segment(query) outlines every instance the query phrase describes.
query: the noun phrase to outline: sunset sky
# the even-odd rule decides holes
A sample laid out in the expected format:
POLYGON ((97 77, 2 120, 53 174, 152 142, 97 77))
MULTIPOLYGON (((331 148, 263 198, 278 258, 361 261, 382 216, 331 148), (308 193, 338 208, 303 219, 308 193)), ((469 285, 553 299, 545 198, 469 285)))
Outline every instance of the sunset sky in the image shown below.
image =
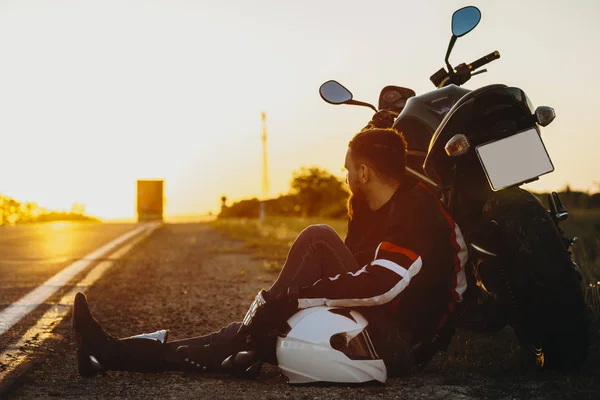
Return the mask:
POLYGON ((600 113, 598 106, 600 55, 600 3, 596 0, 558 1, 547 0, 463 1, 446 0, 376 1, 324 0, 122 1, 5 1, 0 1, 0 134, 2 138, 0 161, 0 193, 25 201, 36 201, 47 208, 68 209, 75 202, 87 204, 87 213, 106 218, 134 216, 136 178, 165 178, 167 214, 200 213, 218 209, 223 193, 233 200, 261 194, 261 110, 268 114, 271 196, 287 191, 292 171, 303 165, 317 165, 341 176, 348 140, 373 116, 368 108, 328 105, 319 98, 318 88, 325 80, 336 79, 353 91, 356 99, 376 103, 380 88, 391 84, 412 87, 418 94, 434 89, 428 77, 442 66, 450 34, 450 19, 454 9, 476 4, 483 11, 480 25, 456 44, 450 63, 469 62, 498 49, 502 58, 488 65, 488 73, 475 77, 465 86, 470 89, 497 82, 523 88, 534 104, 555 107, 558 118, 542 134, 556 171, 525 187, 535 190, 558 190, 568 183, 575 189, 598 191, 600 183, 600 113))

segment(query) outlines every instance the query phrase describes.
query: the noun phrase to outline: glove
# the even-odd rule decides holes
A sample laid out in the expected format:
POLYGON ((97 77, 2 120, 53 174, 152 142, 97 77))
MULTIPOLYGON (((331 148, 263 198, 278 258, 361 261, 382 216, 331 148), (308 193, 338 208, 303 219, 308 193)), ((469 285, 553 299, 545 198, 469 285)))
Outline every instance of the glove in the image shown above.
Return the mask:
POLYGON ((261 290, 257 295, 255 300, 248 311, 243 321, 240 331, 245 330, 252 336, 265 336, 275 337, 279 335, 284 335, 288 332, 290 328, 287 324, 287 320, 298 311, 298 288, 291 288, 273 298, 266 290, 261 290))
POLYGON ((251 305, 243 320, 240 328, 237 333, 236 342, 240 344, 240 351, 249 349, 258 353, 259 357, 272 364, 276 364, 275 349, 275 344, 278 336, 286 335, 290 328, 286 321, 298 311, 298 289, 294 287, 274 297, 264 290, 260 291, 251 305))

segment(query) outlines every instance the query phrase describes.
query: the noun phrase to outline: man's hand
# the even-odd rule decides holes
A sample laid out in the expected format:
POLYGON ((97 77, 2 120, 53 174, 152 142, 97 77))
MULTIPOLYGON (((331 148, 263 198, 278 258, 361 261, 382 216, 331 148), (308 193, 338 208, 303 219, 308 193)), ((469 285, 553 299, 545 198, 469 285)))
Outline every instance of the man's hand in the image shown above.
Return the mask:
POLYGON ((264 290, 260 291, 248 311, 237 334, 239 339, 245 346, 257 351, 263 356, 265 360, 271 363, 276 363, 275 350, 275 344, 278 336, 285 335, 290 328, 286 321, 298 311, 298 292, 297 288, 290 288, 285 292, 274 297, 264 290))
POLYGON ((289 288, 286 292, 281 293, 274 297, 264 290, 260 291, 255 301, 244 319, 243 324, 247 327, 250 334, 254 336, 265 335, 273 337, 279 334, 285 334, 289 328, 287 321, 298 309, 298 292, 296 288, 289 288))

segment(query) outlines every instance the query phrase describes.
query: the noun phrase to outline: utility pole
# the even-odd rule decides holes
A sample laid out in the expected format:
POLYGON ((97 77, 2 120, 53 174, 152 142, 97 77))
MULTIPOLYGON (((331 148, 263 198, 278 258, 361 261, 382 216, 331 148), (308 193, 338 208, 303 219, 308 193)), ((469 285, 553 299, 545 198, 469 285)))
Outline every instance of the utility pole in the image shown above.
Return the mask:
POLYGON ((263 147, 263 160, 262 183, 262 195, 264 201, 269 195, 269 183, 268 168, 267 145, 267 128, 266 121, 267 117, 265 112, 261 112, 262 124, 262 136, 261 136, 263 147))
POLYGON ((261 223, 264 222, 266 214, 266 201, 269 195, 269 183, 268 168, 267 145, 267 117, 265 112, 261 112, 262 126, 262 135, 261 135, 263 155, 262 170, 262 197, 260 205, 260 209, 259 218, 261 223))

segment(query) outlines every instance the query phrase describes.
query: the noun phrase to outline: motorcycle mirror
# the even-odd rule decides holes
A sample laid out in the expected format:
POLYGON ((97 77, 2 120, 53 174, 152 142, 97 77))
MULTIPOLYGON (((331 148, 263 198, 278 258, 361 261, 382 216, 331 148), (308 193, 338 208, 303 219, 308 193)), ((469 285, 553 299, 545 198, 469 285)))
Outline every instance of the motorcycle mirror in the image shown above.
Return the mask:
POLYGON ((455 11, 452 17, 452 34, 457 37, 460 37, 465 35, 474 29, 479 23, 481 19, 481 14, 480 10, 476 7, 472 6, 467 6, 455 11))
POLYGON ((352 100, 353 96, 351 92, 338 82, 334 80, 330 80, 322 84, 319 90, 321 97, 327 102, 333 104, 342 104, 346 103, 351 100, 352 100))
POLYGON ((368 107, 372 109, 376 112, 378 111, 374 106, 368 103, 353 100, 353 96, 351 92, 338 82, 334 80, 330 80, 322 84, 319 90, 321 97, 327 102, 331 104, 347 104, 363 106, 368 107))
POLYGON ((457 38, 465 35, 474 29, 479 23, 481 19, 481 11, 476 7, 472 6, 468 6, 457 10, 453 13, 451 27, 452 31, 452 35, 445 58, 445 62, 448 68, 448 73, 451 78, 454 74, 454 71, 449 62, 449 57, 456 42, 457 38))

